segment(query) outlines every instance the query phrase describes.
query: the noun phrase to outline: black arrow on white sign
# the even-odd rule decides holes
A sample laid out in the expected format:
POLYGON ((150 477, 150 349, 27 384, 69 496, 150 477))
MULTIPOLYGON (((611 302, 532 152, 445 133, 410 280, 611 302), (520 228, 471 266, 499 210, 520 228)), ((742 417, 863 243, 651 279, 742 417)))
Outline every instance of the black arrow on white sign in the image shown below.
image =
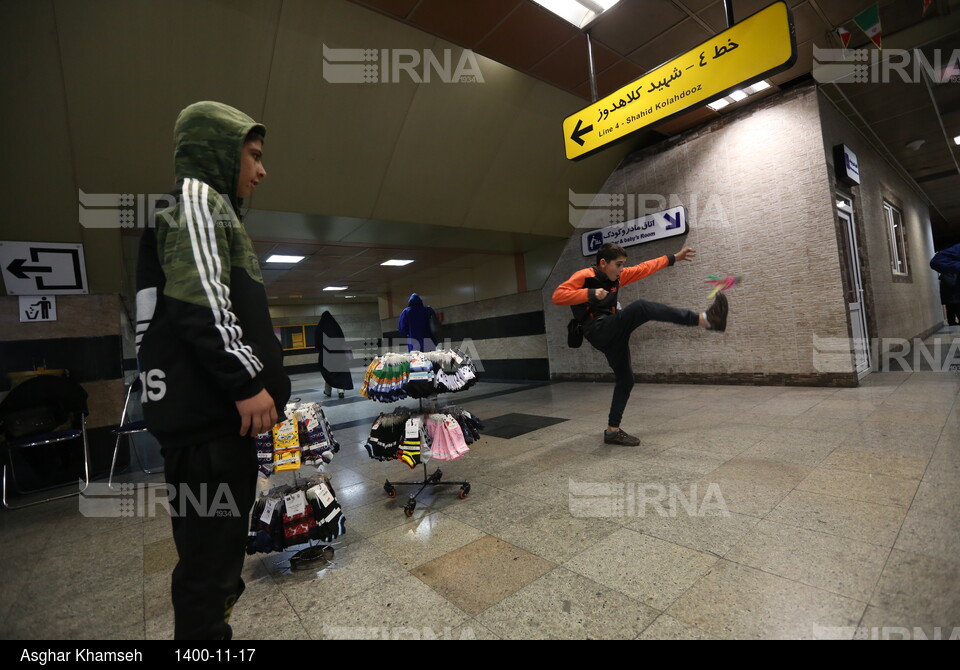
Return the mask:
POLYGON ((16 277, 20 279, 28 279, 27 273, 48 273, 52 272, 52 266, 25 266, 27 259, 16 259, 7 266, 7 270, 16 277))
POLYGON ((593 130, 593 126, 592 124, 584 128, 582 119, 578 119, 577 124, 571 136, 571 139, 576 142, 582 147, 585 143, 582 137, 593 130))

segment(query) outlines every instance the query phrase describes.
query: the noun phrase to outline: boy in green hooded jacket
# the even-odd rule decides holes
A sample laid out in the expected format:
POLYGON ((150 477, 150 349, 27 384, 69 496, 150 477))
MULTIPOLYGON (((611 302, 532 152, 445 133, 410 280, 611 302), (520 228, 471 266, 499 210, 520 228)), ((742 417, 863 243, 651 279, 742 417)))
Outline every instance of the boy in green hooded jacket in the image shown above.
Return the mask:
POLYGON ((255 497, 257 462, 253 436, 273 427, 290 395, 290 381, 283 368, 281 346, 274 335, 258 260, 239 218, 240 207, 266 175, 262 162, 265 127, 233 107, 214 102, 197 102, 181 111, 175 126, 176 205, 157 213, 154 227, 143 231, 137 270, 137 346, 147 427, 161 444, 170 496, 170 512, 179 561, 173 572, 171 588, 177 639, 230 639, 229 619, 233 606, 245 587, 241 579, 250 511, 255 497))

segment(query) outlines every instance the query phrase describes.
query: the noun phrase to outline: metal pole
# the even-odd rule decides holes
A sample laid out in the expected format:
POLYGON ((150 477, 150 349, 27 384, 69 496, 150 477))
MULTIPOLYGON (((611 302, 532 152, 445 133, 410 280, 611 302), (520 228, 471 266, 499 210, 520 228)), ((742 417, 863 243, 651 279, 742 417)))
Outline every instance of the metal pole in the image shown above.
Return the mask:
POLYGON ((735 24, 732 3, 733 0, 724 0, 724 6, 726 17, 727 27, 730 28, 735 24))
POLYGON ((591 93, 591 102, 597 102, 598 97, 595 67, 592 46, 591 33, 588 29, 585 33, 587 44, 588 58, 589 74, 591 93))

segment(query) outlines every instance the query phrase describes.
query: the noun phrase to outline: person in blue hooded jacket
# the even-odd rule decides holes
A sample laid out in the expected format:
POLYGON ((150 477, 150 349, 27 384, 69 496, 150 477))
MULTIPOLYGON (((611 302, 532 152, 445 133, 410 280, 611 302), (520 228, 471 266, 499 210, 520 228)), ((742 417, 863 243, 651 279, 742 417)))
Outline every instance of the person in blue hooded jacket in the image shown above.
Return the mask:
POLYGON ((960 275, 960 243, 941 251, 935 254, 930 263, 931 268, 941 273, 947 273, 956 275, 960 275))
POLYGON ((401 313, 398 324, 399 333, 408 338, 408 351, 429 351, 435 348, 434 335, 432 325, 437 316, 431 307, 425 305, 418 294, 413 293, 409 299, 407 308, 401 313))

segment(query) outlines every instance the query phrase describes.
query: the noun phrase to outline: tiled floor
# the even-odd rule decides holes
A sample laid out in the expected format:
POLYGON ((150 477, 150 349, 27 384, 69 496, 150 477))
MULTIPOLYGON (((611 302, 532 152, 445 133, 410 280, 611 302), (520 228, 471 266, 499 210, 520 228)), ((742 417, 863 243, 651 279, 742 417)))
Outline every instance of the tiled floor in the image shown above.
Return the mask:
MULTIPOLYGON (((481 383, 455 400, 484 418, 526 414, 563 420, 509 439, 485 436, 464 459, 442 465, 445 479, 470 479, 471 495, 459 501, 455 487, 424 496, 411 519, 383 492, 383 481, 416 478, 404 464, 372 462, 361 446, 368 424, 384 407, 349 395, 326 406, 343 448, 329 469, 346 514, 348 531, 339 544, 333 565, 295 574, 284 568, 289 554, 248 556, 244 573, 248 586, 231 621, 237 638, 373 637, 414 638, 808 638, 960 635, 960 562, 960 374, 954 372, 874 373, 858 389, 637 385, 623 427, 644 439, 641 448, 604 447, 600 438, 612 386, 601 384, 520 385, 481 383)), ((0 514, 2 581, 0 585, 0 638, 150 639, 172 637, 169 574, 177 558, 166 517, 91 518, 80 515, 76 498, 0 514)), ((317 378, 302 374, 294 382, 302 399, 319 399, 317 378)))

